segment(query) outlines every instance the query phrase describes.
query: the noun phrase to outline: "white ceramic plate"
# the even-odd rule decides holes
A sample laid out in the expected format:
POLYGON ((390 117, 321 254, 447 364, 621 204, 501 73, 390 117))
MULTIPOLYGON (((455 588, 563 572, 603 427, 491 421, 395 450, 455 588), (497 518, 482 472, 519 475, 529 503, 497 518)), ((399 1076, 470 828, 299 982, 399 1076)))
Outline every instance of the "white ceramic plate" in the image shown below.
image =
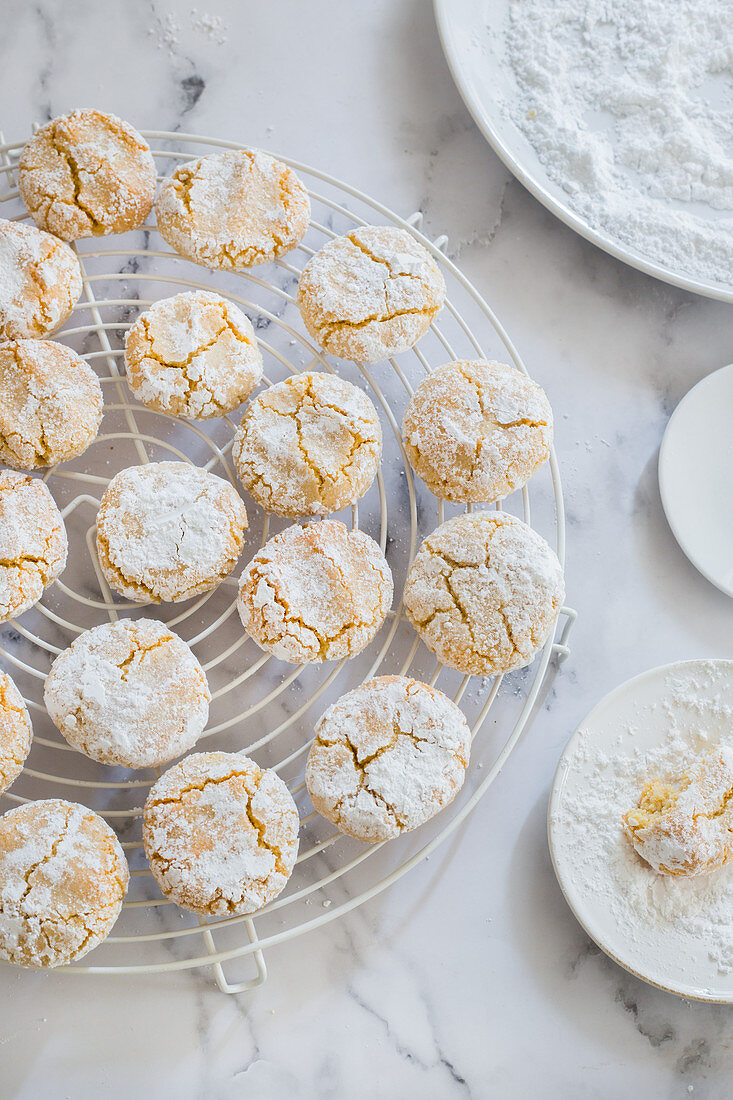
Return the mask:
POLYGON ((434 0, 437 25, 448 64, 463 99, 481 131, 505 164, 533 195, 558 217, 583 236, 617 258, 646 273, 672 284, 700 294, 733 303, 733 287, 716 282, 700 280, 660 264, 590 225, 567 205, 565 190, 549 178, 535 151, 521 132, 502 112, 502 100, 509 102, 516 93, 514 77, 504 55, 504 30, 507 21, 509 0, 434 0))
POLYGON ((733 363, 703 378, 682 400, 672 415, 664 435, 659 456, 659 480, 662 503, 671 529, 680 546, 693 565, 710 581, 729 596, 733 596, 733 363))
MULTIPOLYGON (((587 799, 600 781, 588 759, 588 750, 599 751, 613 759, 662 748, 669 732, 671 707, 675 709, 675 722, 693 744, 703 723, 713 743, 723 738, 733 744, 733 727, 730 716, 733 705, 733 660, 679 662, 652 670, 626 682, 604 698, 587 716, 566 746, 554 779, 548 814, 549 845, 556 874, 569 906, 584 929, 605 953, 638 977, 658 987, 689 998, 733 1004, 733 973, 721 973, 704 937, 671 923, 653 929, 640 918, 635 927, 620 927, 613 906, 613 893, 618 889, 607 860, 600 864, 602 883, 586 881, 578 869, 577 838, 572 826, 572 807, 578 798, 587 799), (689 701, 680 708, 680 697, 689 701)), ((687 890, 689 880, 674 880, 671 889, 687 890)), ((628 804, 613 806, 613 815, 627 811, 628 804)), ((670 880, 649 870, 650 878, 670 880)), ((730 874, 727 867, 713 874, 730 874)))

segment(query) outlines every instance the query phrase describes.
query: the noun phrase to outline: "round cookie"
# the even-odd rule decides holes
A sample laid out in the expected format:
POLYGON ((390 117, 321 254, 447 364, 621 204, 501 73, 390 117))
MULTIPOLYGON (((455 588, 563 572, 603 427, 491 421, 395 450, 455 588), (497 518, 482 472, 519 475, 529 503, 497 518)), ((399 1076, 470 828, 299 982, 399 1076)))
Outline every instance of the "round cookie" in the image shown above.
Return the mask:
POLYGON ((100 816, 83 806, 58 799, 49 799, 21 805, 0 816, 0 957, 20 966, 49 968, 70 963, 87 954, 107 937, 118 917, 129 880, 129 871, 123 850, 114 832, 100 816))
POLYGON ((355 503, 370 487, 379 468, 382 444, 381 424, 374 405, 362 390, 338 376, 322 372, 304 372, 270 387, 259 395, 248 407, 234 440, 233 453, 239 477, 244 486, 264 509, 286 516, 325 515, 355 503))
POLYGON ((428 647, 443 664, 467 674, 496 675, 527 666, 550 635, 565 594, 562 568, 555 554, 543 538, 517 518, 499 511, 482 511, 453 517, 426 537, 408 573, 403 596, 405 614, 428 647))
POLYGON ((164 764, 192 748, 208 721, 210 693, 204 672, 188 645, 161 622, 148 619, 125 619, 88 629, 54 660, 44 686, 44 701, 50 717, 69 744, 100 763, 131 768, 153 767, 164 764))
POLYGON ((412 679, 399 676, 386 676, 372 679, 344 695, 325 712, 316 725, 315 738, 306 763, 305 780, 315 809, 343 832, 366 842, 384 841, 420 826, 450 803, 464 782, 470 751, 470 730, 462 712, 444 693, 412 679))
POLYGON ((43 482, 26 474, 9 470, 0 470, 0 622, 18 615, 38 602, 44 591, 62 572, 66 563, 68 545, 66 532, 62 517, 49 491, 43 482))
POLYGON ((31 747, 32 737, 32 726, 24 700, 10 676, 0 670, 0 794, 8 789, 21 772, 31 747))
POLYGON ((270 261, 294 248, 306 232, 310 215, 310 203, 306 189, 293 171, 282 162, 261 151, 247 149, 222 152, 180 165, 161 187, 156 206, 158 228, 164 239, 178 252, 193 262, 213 268, 235 270, 270 261))
POLYGON ((42 337, 55 330, 68 318, 83 289, 82 276, 79 261, 70 247, 51 235, 29 225, 0 219, 0 340, 6 340, 42 337))
POLYGON ((237 408, 261 380, 263 367, 253 327, 248 318, 233 304, 213 293, 195 291, 160 300, 140 316, 127 332, 125 340, 125 359, 128 383, 135 397, 149 407, 163 413, 192 418, 218 417, 237 408))
POLYGON ((97 518, 97 550, 101 568, 110 585, 123 596, 138 602, 182 601, 213 588, 232 571, 242 550, 247 522, 245 506, 234 488, 226 481, 196 466, 182 462, 160 462, 126 468, 111 480, 101 500, 97 518))
POLYGON ((133 127, 116 116, 91 109, 77 109, 68 115, 55 118, 38 130, 25 147, 19 161, 18 182, 21 195, 36 224, 66 241, 127 231, 142 226, 153 205, 157 180, 155 164, 147 143, 133 127))
POLYGON ((326 351, 344 358, 366 363, 374 363, 412 348, 427 330, 445 300, 445 282, 437 263, 408 231, 395 227, 365 226, 328 243, 311 258, 300 275, 297 299, 307 331, 326 351))
POLYGON ((53 465, 80 455, 96 437, 103 416, 103 398, 100 382, 93 370, 70 347, 45 340, 26 339, 0 344, 0 460, 10 466, 30 470, 53 465))
POLYGON ((248 565, 242 575, 237 605, 246 632, 259 646, 279 659, 295 663, 337 660, 357 655, 372 641, 392 605, 393 585, 390 569, 377 543, 361 531, 350 531, 338 521, 327 520, 303 526, 294 525, 271 538, 248 565))
POLYGON ((191 755, 167 771, 152 787, 143 812, 143 841, 150 868, 164 894, 184 909, 206 916, 245 914, 254 912, 276 897, 284 888, 292 872, 298 849, 299 816, 289 789, 273 770, 262 770, 254 761, 238 753, 212 752, 191 755))
POLYGON ((460 502, 492 502, 503 498, 524 485, 549 456, 553 433, 552 411, 544 391, 519 370, 499 363, 480 361, 456 361, 438 368, 421 382, 409 402, 402 424, 403 441, 412 467, 435 495, 442 499, 460 502))

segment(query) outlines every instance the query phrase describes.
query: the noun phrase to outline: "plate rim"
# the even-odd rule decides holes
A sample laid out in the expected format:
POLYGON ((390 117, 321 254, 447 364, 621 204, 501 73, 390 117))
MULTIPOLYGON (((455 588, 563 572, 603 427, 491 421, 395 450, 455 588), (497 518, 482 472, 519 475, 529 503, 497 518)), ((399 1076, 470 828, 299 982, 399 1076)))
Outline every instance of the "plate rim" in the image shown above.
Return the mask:
POLYGON ((581 236, 618 260, 662 282, 705 297, 733 304, 733 286, 727 288, 718 282, 709 282, 682 275, 648 258, 641 252, 618 244, 615 239, 602 231, 595 229, 552 193, 529 171, 525 168, 498 134, 480 98, 474 95, 469 83, 463 77, 460 50, 455 40, 453 28, 455 24, 455 0, 433 0, 434 16, 442 49, 452 78, 465 105, 477 126, 498 157, 526 189, 549 211, 581 236))
POLYGON ((602 952, 623 969, 647 984, 678 997, 710 1004, 733 1004, 733 972, 730 977, 731 983, 730 993, 723 996, 697 986, 686 987, 665 984, 643 973, 616 955, 590 926, 585 916, 579 912, 566 887, 559 869, 552 824, 553 813, 564 790, 568 770, 564 765, 581 730, 605 707, 617 698, 643 682, 694 665, 714 663, 730 666, 733 673, 733 658, 699 657, 682 659, 648 669, 624 681, 605 694, 580 721, 569 738, 558 761, 552 781, 547 813, 547 839, 554 874, 565 901, 579 925, 602 952))

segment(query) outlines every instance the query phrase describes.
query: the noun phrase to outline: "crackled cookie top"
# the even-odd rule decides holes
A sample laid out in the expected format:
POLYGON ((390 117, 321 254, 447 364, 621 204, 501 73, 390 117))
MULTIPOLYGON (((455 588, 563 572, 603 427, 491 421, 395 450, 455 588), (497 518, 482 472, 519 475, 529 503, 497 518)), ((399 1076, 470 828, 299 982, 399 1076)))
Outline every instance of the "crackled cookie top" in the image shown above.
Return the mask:
POLYGON ((637 807, 624 816, 623 823, 628 836, 639 855, 660 873, 677 876, 693 876, 708 873, 726 862, 733 846, 733 751, 726 747, 720 747, 701 756, 681 774, 666 780, 654 777, 643 789, 637 807))
POLYGON ((543 390, 519 370, 499 363, 479 361, 456 361, 436 369, 419 384, 408 405, 402 427, 403 441, 412 467, 436 496, 447 500, 465 502, 491 502, 502 499, 525 484, 549 456, 552 439, 552 411, 543 390))
POLYGON ((127 332, 125 342, 125 358, 128 382, 136 398, 153 409, 173 415, 194 418, 216 417, 238 408, 262 378, 262 359, 251 322, 234 304, 213 293, 195 291, 160 300, 141 315, 127 332))
POLYGON ((193 754, 167 771, 152 787, 144 809, 143 840, 150 868, 164 894, 181 907, 202 915, 244 914, 254 912, 276 897, 284 888, 292 871, 298 851, 299 815, 287 787, 274 771, 260 768, 254 761, 238 753, 213 752, 193 754))
POLYGON ((44 700, 50 717, 70 745, 101 763, 132 768, 152 767, 166 763, 193 747, 208 721, 210 694, 205 674, 188 645, 161 622, 148 619, 124 619, 87 630, 55 659, 45 683, 44 700))
POLYGON ((470 751, 470 729, 460 709, 443 693, 411 678, 387 676, 371 679, 342 697, 326 711, 318 722, 306 767, 306 784, 316 810, 346 833, 366 842, 384 841, 423 824, 451 801, 464 782, 470 751))
POLYGON ((34 605, 41 597, 46 587, 56 579, 65 567, 67 554, 67 537, 62 517, 49 491, 43 482, 26 474, 9 470, 0 470, 0 622, 17 615, 34 605))
POLYGON ((306 231, 310 215, 310 203, 306 190, 294 172, 282 162, 263 152, 249 149, 222 152, 180 165, 161 187, 156 206, 158 228, 165 240, 177 251, 194 262, 211 268, 235 270, 270 261, 296 246, 306 231))
POLYGON ((31 747, 32 737, 32 725, 23 698, 9 675, 0 670, 0 793, 8 789, 20 774, 31 747))
POLYGON ((78 109, 68 115, 55 118, 38 130, 25 147, 20 159, 18 178, 20 192, 29 211, 39 226, 66 240, 123 232, 140 226, 152 208, 157 179, 154 161, 148 145, 134 128, 116 116, 91 109, 78 109))
POLYGON ((110 585, 122 595, 139 602, 181 601, 215 587, 234 567, 242 549, 247 522, 246 510, 240 497, 228 482, 191 464, 179 462, 161 462, 127 468, 114 477, 102 497, 97 519, 97 548, 101 567, 110 585))
POLYGON ((304 526, 294 525, 270 539, 243 571, 237 606, 245 630, 261 647, 279 659, 292 662, 317 662, 355 656, 373 639, 391 606, 393 585, 390 569, 378 545, 360 530, 350 531, 338 521, 326 520, 304 526))
POLYGON ((374 405, 362 390, 338 376, 322 372, 304 372, 270 387, 258 396, 248 408, 235 438, 233 453, 241 483, 266 510, 290 517, 328 514, 354 503, 368 490, 378 470, 382 444, 381 424, 374 405))
POLYGON ((409 571, 403 596, 406 615, 426 644, 445 665, 464 673, 486 675, 503 673, 528 665, 553 629, 565 592, 561 565, 547 542, 526 524, 511 515, 496 511, 484 511, 456 516, 433 531, 423 543, 409 571))
POLYGON ((27 339, 0 344, 0 461, 16 468, 33 469, 53 465, 81 454, 95 438, 102 420, 103 402, 101 386, 95 373, 72 349, 52 341, 27 339))
POLYGON ((48 968, 66 964, 83 957, 107 937, 119 915, 129 880, 129 869, 121 846, 111 828, 96 813, 78 804, 55 799, 26 803, 0 816, 0 956, 17 965, 48 968))
POLYGON ((83 285, 79 261, 71 248, 50 234, 29 225, 0 219, 0 340, 42 337, 58 328, 68 317, 81 294, 83 285))
POLYGON ((408 231, 394 227, 366 226, 330 242, 311 258, 301 273, 298 290, 298 303, 308 332, 327 351, 341 357, 367 363, 374 363, 411 348, 427 330, 445 300, 445 283, 437 263, 408 231))

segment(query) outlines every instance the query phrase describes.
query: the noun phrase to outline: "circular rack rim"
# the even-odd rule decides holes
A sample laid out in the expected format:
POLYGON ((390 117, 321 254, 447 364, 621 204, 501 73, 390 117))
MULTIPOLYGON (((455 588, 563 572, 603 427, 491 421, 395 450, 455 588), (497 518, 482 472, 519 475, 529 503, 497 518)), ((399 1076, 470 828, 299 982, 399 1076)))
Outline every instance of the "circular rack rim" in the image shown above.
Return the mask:
MULTIPOLYGON (((260 916, 311 894, 350 871, 384 845, 370 845, 354 859, 294 894, 279 898, 252 915, 228 917, 167 933, 108 938, 109 943, 133 943, 201 935, 207 953, 182 959, 126 965, 69 965, 58 972, 81 974, 136 974, 211 967, 220 990, 237 993, 263 983, 267 974, 263 950, 336 920, 382 892, 423 860, 463 823, 498 775, 525 728, 545 680, 553 653, 562 659, 569 652, 567 642, 576 614, 570 607, 562 607, 554 630, 536 661, 532 679, 513 728, 485 776, 459 810, 446 820, 450 807, 440 815, 436 834, 383 878, 321 914, 259 939, 253 922, 260 916), (233 983, 227 980, 221 964, 246 955, 252 955, 257 970, 254 979, 233 983), (240 924, 248 937, 243 944, 223 950, 216 948, 213 932, 240 924)), ((108 256, 118 260, 140 255, 181 259, 175 252, 110 247, 79 254, 85 295, 74 310, 89 312, 91 324, 62 329, 58 335, 96 334, 101 350, 84 353, 87 360, 105 359, 111 372, 100 380, 117 391, 118 404, 105 403, 105 412, 120 412, 129 430, 99 435, 97 439, 126 438, 133 441, 142 462, 149 460, 143 444, 148 442, 172 451, 171 457, 191 461, 186 454, 155 435, 140 432, 135 415, 158 415, 126 399, 124 377, 116 361, 122 351, 112 348, 107 332, 127 325, 104 323, 99 310, 108 306, 130 306, 130 298, 95 299, 93 283, 131 277, 114 271, 90 276, 83 261, 108 256)), ((444 252, 445 236, 432 242, 420 230, 423 215, 416 213, 405 220, 358 189, 290 158, 280 158, 293 169, 352 199, 415 236, 457 282, 489 322, 517 368, 528 373, 514 345, 488 304, 444 252)), ((410 499, 410 561, 416 552, 417 502, 414 481, 391 406, 365 364, 357 364, 388 420, 401 453, 410 499)), ((196 154, 157 148, 153 143, 200 146, 216 149, 244 149, 246 145, 197 135, 143 130, 155 156, 169 162, 189 159, 196 154)), ((104 601, 80 595, 65 586, 62 578, 56 582, 65 594, 116 619, 118 612, 142 606, 114 600, 94 555, 90 553, 104 601)), ((322 352, 280 318, 247 298, 223 291, 229 299, 276 323, 306 348, 314 364, 333 372, 322 352)), ((553 446, 549 462, 554 497, 556 550, 563 567, 565 555, 565 520, 559 468, 553 446)), ((235 482, 227 456, 232 440, 220 447, 195 422, 185 421, 185 425, 214 452, 205 469, 220 463, 225 476, 235 482)), ((0 133, 0 175, 11 181, 11 189, 0 195, 0 202, 18 198, 11 179, 23 143, 5 144, 0 133)), ((134 274, 135 280, 173 283, 181 289, 213 289, 193 278, 169 277, 154 272, 134 274)), ((357 225, 369 224, 352 210, 308 187, 310 198, 357 225)), ((485 355, 471 328, 449 300, 444 306, 479 358, 485 355)), ((373 676, 381 665, 402 617, 399 606, 366 678, 373 676)), ((112 783, 61 779, 63 783, 81 787, 128 789, 149 787, 149 782, 134 780, 112 783)), ((253 752, 295 722, 313 700, 312 696, 274 730, 242 751, 253 752)), ((471 730, 472 738, 479 732, 503 683, 500 675, 494 682, 471 730)), ((293 304, 294 298, 281 288, 249 271, 233 273, 293 304)), ((50 468, 43 480, 58 477, 106 485, 108 478, 50 468)), ((385 551, 387 503, 381 467, 378 476, 381 549, 385 551)), ((19 621, 10 621, 20 635, 54 656, 60 649, 30 632, 19 621)), ((83 629, 39 604, 37 608, 54 624, 77 634, 83 629)), ((167 622, 172 627, 206 604, 214 590, 195 599, 182 613, 167 622)), ((276 689, 259 702, 260 708, 289 687, 304 666, 297 666, 276 689)), ((269 658, 264 654, 221 692, 228 690, 259 671, 269 658)), ((205 640, 234 609, 233 601, 225 614, 206 626, 189 644, 205 640)), ((63 509, 64 519, 76 506, 99 503, 94 496, 82 493, 63 509)), ((298 370, 283 355, 258 336, 260 345, 291 372, 298 370)), ((450 358, 458 358, 436 321, 430 327, 450 358)), ((323 679, 316 697, 329 687, 346 662, 341 660, 323 679)), ((44 674, 2 649, 10 662, 42 680, 44 674)), ((389 364, 409 396, 413 390, 399 364, 392 358, 389 364)), ((416 636, 399 673, 407 674, 420 643, 416 636)), ((165 898, 126 903, 126 908, 172 904, 165 898)), ((322 850, 341 836, 337 833, 297 858, 302 859, 322 850)), ((203 737, 223 731, 247 715, 240 715, 205 732, 203 737)), ((103 815, 113 820, 140 813, 136 810, 108 811, 103 815)), ((332 240, 338 233, 312 219, 310 225, 332 240)), ((526 485, 522 492, 524 519, 530 523, 529 491, 526 485)), ((280 768, 308 750, 307 743, 274 766, 280 768)), ((285 258, 275 263, 297 279, 299 271, 285 258)), ((69 746, 36 737, 40 745, 73 752, 69 746)), ((453 698, 459 703, 471 678, 465 675, 453 698)), ((431 368, 418 346, 412 349, 426 373, 431 368)), ((228 650, 203 666, 207 669, 229 657, 228 650)), ((60 778, 26 770, 30 776, 55 781, 60 778)), ((444 504, 437 500, 438 524, 444 520, 444 504)), ((18 804, 29 800, 10 792, 5 796, 18 804)), ((265 513, 262 542, 268 537, 269 516, 265 513)), ((299 249, 309 256, 315 251, 301 242, 299 249)), ((42 705, 28 699, 30 709, 44 711, 42 705)), ((438 663, 430 684, 436 681, 443 667, 438 663)), ((146 307, 152 301, 136 298, 135 305, 146 307)), ((354 526, 358 526, 358 507, 352 509, 354 526)), ((87 543, 91 552, 92 525, 87 532, 87 543)), ((237 427, 228 416, 219 419, 237 427)), ((139 849, 139 841, 124 846, 139 849)), ((230 576, 223 584, 237 584, 230 576)), ((318 816, 313 812, 303 822, 318 816)))

